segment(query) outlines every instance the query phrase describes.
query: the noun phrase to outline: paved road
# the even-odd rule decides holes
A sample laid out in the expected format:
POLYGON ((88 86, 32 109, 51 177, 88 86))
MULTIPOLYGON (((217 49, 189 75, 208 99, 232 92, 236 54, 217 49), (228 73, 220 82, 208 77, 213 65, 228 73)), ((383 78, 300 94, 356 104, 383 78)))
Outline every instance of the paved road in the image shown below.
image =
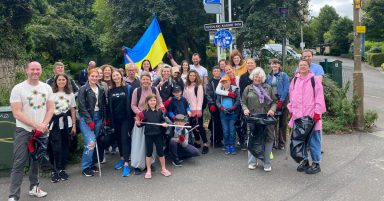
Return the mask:
MULTIPOLYGON (((363 63, 362 67, 364 79, 364 110, 366 111, 369 109, 376 111, 379 114, 379 118, 377 122, 377 130, 384 130, 384 108, 382 104, 384 99, 384 72, 381 72, 369 66, 365 63, 363 63)), ((314 62, 319 63, 317 62, 322 61, 325 59, 331 60, 334 59, 340 59, 343 63, 343 84, 347 83, 347 81, 351 81, 349 97, 353 97, 352 96, 353 76, 354 62, 352 59, 341 58, 337 57, 323 56, 316 56, 314 62)))
MULTIPOLYGON (((248 171, 246 163, 246 153, 242 152, 235 156, 226 156, 221 150, 217 149, 204 156, 186 161, 184 167, 179 168, 169 167, 173 175, 169 178, 162 177, 157 171, 153 176, 153 180, 144 180, 143 176, 137 176, 133 175, 126 178, 120 177, 120 171, 112 170, 113 162, 117 160, 116 156, 108 158, 108 163, 103 166, 103 177, 86 178, 82 176, 78 166, 71 166, 68 171, 71 176, 69 181, 52 184, 46 179, 41 179, 41 186, 49 193, 48 197, 38 200, 130 200, 155 200, 159 201, 182 200, 256 200, 270 201, 279 200, 305 201, 309 200, 316 201, 326 200, 331 201, 347 200, 352 201, 371 201, 384 200, 384 141, 383 134, 377 133, 378 136, 367 134, 337 135, 325 136, 322 172, 311 176, 296 172, 296 165, 289 157, 286 161, 284 151, 274 151, 276 157, 272 162, 272 172, 266 173, 260 168, 248 171)), ((8 178, 0 178, 0 199, 5 201, 9 184, 8 178)), ((26 176, 22 186, 22 200, 37 200, 28 196, 26 192, 28 185, 28 180, 26 176)))

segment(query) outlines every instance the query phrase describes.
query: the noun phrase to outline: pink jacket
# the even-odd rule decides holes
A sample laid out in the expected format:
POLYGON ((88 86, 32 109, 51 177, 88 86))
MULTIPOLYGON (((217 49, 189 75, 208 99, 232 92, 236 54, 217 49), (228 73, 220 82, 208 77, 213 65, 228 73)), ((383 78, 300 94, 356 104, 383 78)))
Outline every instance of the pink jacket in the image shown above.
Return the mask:
MULTIPOLYGON (((315 76, 315 93, 313 93, 313 88, 311 83, 311 79, 314 75, 311 71, 307 76, 301 77, 299 73, 294 74, 297 79, 294 85, 294 79, 292 79, 289 89, 289 95, 290 101, 287 107, 292 115, 288 125, 292 128, 294 120, 301 117, 308 116, 313 117, 315 113, 322 115, 326 110, 323 87, 322 83, 321 78, 315 76)), ((319 120, 316 124, 314 130, 322 130, 322 120, 319 120)))
POLYGON ((193 83, 189 86, 185 86, 184 90, 183 95, 186 99, 190 105, 190 109, 193 110, 202 110, 202 107, 204 95, 204 90, 202 86, 200 85, 198 86, 197 95, 196 97, 195 92, 195 83, 193 83))

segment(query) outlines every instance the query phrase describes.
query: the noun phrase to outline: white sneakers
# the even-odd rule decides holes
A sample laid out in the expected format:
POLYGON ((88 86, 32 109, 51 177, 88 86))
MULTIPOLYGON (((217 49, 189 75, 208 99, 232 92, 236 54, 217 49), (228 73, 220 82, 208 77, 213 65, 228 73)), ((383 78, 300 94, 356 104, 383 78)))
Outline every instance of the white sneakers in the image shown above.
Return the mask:
POLYGON ((265 163, 264 168, 265 173, 266 172, 270 172, 271 170, 271 165, 266 165, 265 163))
POLYGON ((44 197, 48 194, 39 188, 41 187, 35 186, 34 186, 32 190, 29 191, 29 195, 34 196, 39 198, 44 197))
POLYGON ((251 171, 252 170, 256 169, 256 165, 248 165, 248 167, 251 171))

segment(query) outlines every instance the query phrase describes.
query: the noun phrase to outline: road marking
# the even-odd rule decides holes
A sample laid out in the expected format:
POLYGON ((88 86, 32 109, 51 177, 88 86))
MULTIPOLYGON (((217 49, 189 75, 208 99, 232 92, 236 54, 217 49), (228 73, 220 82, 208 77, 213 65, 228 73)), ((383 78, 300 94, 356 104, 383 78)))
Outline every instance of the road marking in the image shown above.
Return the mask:
POLYGON ((370 97, 379 99, 381 98, 377 96, 365 95, 366 97, 370 97))

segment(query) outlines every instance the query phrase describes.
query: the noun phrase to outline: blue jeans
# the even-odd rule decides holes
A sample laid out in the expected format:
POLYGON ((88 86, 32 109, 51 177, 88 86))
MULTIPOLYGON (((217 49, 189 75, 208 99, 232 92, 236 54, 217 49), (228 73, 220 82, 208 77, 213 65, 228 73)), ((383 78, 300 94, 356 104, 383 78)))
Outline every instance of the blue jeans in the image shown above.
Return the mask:
MULTIPOLYGON (((84 149, 82 157, 81 166, 83 170, 91 167, 94 165, 93 160, 93 156, 96 144, 96 138, 99 134, 102 123, 101 113, 100 111, 94 113, 93 121, 95 122, 95 129, 96 130, 92 131, 91 130, 87 124, 87 123, 83 117, 80 117, 80 129, 84 139, 84 149)), ((98 153, 101 154, 103 153, 98 153)))
POLYGON ((224 112, 220 112, 220 116, 223 130, 223 134, 224 144, 226 146, 234 146, 235 144, 235 123, 237 119, 238 115, 235 113, 225 114, 224 112))
POLYGON ((312 161, 316 163, 320 163, 321 161, 321 138, 320 131, 313 131, 309 140, 309 146, 307 150, 305 152, 305 158, 307 161, 308 157, 308 150, 309 150, 311 155, 312 161))

